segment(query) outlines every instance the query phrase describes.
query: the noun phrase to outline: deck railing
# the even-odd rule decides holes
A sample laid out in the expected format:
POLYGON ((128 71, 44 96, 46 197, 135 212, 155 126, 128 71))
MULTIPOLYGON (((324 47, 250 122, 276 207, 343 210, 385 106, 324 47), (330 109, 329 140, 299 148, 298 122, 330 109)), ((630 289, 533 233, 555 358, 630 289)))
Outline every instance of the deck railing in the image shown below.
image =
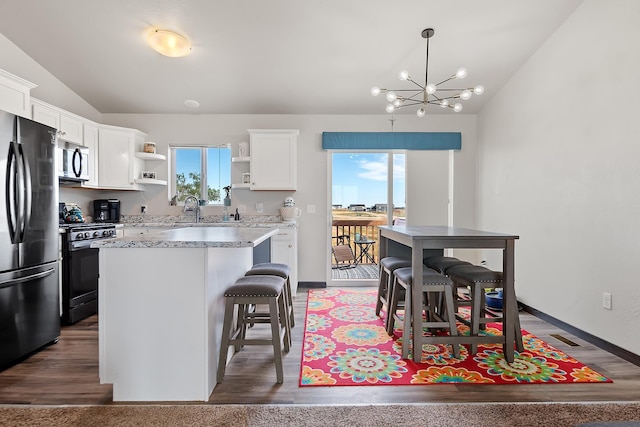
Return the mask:
MULTIPOLYGON (((360 246, 355 243, 358 239, 363 240, 371 240, 376 241, 369 251, 376 263, 379 261, 379 257, 378 226, 387 224, 386 220, 376 219, 338 219, 332 221, 332 237, 335 238, 339 236, 349 236, 349 242, 357 259, 360 255, 360 246)), ((367 263, 371 264, 371 260, 363 259, 363 263, 367 263)), ((337 240, 333 239, 334 245, 337 240)))

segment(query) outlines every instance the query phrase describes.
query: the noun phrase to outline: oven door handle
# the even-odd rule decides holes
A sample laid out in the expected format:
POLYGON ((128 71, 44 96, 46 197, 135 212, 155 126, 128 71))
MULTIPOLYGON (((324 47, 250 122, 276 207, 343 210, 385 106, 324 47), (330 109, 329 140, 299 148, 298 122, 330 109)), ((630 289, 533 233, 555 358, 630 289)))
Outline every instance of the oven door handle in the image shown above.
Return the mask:
POLYGON ((19 278, 7 280, 0 282, 0 288, 8 287, 16 284, 30 281, 48 276, 56 270, 52 267, 51 269, 38 273, 19 278))
MULTIPOLYGON (((71 252, 81 250, 95 249, 91 248, 91 244, 95 241, 102 240, 104 239, 100 239, 96 240, 85 240, 75 241, 69 242, 68 247, 68 251, 71 252)), ((115 238, 115 236, 114 236, 110 238, 115 238)))

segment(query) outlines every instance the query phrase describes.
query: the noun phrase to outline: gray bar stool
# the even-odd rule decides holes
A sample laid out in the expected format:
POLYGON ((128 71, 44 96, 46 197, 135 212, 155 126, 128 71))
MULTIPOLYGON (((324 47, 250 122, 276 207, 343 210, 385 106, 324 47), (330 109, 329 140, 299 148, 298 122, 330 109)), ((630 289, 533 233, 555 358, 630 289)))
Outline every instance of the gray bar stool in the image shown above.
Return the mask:
MULTIPOLYGON (((424 265, 441 273, 442 274, 448 275, 447 272, 450 268, 462 265, 473 265, 470 263, 453 257, 443 256, 431 256, 423 259, 424 265)), ((472 301, 459 298, 458 289, 454 282, 452 289, 454 301, 456 308, 456 313, 459 306, 470 306, 472 301)), ((442 301, 440 301, 438 306, 442 307, 442 301)))
MULTIPOLYGON (((449 277, 445 276, 430 268, 423 268, 422 289, 423 301, 423 309, 427 312, 426 321, 419 325, 412 325, 412 317, 411 286, 413 286, 413 275, 411 266, 395 269, 392 296, 392 300, 390 304, 389 316, 394 320, 400 320, 397 311, 400 304, 401 295, 404 294, 404 308, 402 358, 408 358, 409 345, 412 328, 414 333, 422 333, 423 328, 440 328, 448 329, 450 336, 458 336, 452 290, 453 282, 449 277), (428 302, 428 295, 437 292, 443 294, 445 303, 443 312, 435 312, 428 302)), ((455 358, 460 358, 459 344, 452 343, 451 347, 455 358)), ((413 351, 422 351, 422 349, 414 349, 413 351)))
POLYGON ((283 383, 282 347, 286 353, 290 350, 290 332, 284 294, 285 278, 274 276, 256 275, 241 277, 225 292, 225 309, 220 351, 217 374, 217 383, 223 383, 229 346, 234 346, 235 353, 244 345, 273 345, 277 383, 283 383), (271 323, 271 339, 246 338, 247 326, 251 323, 271 323), (268 318, 258 317, 245 310, 245 306, 251 304, 265 304, 269 306, 268 318), (238 308, 237 322, 234 327, 234 313, 236 304, 238 308))
POLYGON ((290 268, 288 265, 279 263, 270 263, 260 263, 253 265, 251 269, 246 272, 244 276, 261 275, 272 275, 281 277, 286 280, 285 284, 287 312, 289 316, 289 321, 290 327, 295 327, 294 314, 290 276, 290 268))
POLYGON ((441 273, 442 274, 447 274, 447 270, 452 267, 460 265, 472 265, 469 262, 458 259, 454 257, 442 256, 431 256, 423 259, 423 263, 424 265, 441 273))
MULTIPOLYGON (((503 323, 503 331, 505 321, 504 317, 488 317, 486 313, 485 304, 485 289, 502 288, 503 284, 503 273, 491 270, 482 266, 470 265, 461 265, 449 269, 448 274, 457 286, 467 286, 471 288, 472 297, 471 304, 471 318, 470 322, 458 315, 458 319, 470 325, 471 331, 470 332, 471 336, 478 336, 480 329, 485 329, 486 323, 495 322, 503 323)), ((515 328, 516 348, 520 353, 524 350, 523 346, 520 322, 517 307, 517 303, 515 299, 510 303, 515 304, 515 318, 511 320, 515 328)), ((471 344, 471 353, 477 353, 477 344, 471 344)))
POLYGON ((385 321, 386 330, 389 330, 389 324, 393 325, 393 318, 389 314, 389 306, 392 296, 391 297, 393 273, 397 268, 409 267, 412 265, 410 259, 397 257, 384 257, 379 262, 379 276, 377 300, 375 314, 379 316, 383 306, 386 306, 387 310, 387 317, 385 321))

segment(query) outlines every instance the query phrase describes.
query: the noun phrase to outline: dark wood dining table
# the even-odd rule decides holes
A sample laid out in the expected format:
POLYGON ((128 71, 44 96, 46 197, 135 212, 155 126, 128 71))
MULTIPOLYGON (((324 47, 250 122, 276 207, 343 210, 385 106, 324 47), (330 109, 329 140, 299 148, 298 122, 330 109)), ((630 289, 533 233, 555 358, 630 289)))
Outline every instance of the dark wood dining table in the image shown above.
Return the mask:
MULTIPOLYGON (((473 343, 502 343, 504 356, 508 363, 514 363, 514 346, 522 347, 522 342, 516 343, 515 325, 519 325, 514 283, 514 269, 515 241, 520 236, 445 226, 417 226, 396 225, 392 226, 379 226, 379 259, 389 256, 397 256, 404 249, 409 249, 412 261, 413 277, 423 277, 423 257, 444 253, 444 249, 501 249, 503 264, 503 332, 501 336, 464 336, 450 337, 436 336, 426 337, 419 333, 413 333, 412 343, 413 349, 421 349, 424 343, 466 344, 473 343)), ((413 325, 422 325, 422 308, 422 286, 411 286, 413 325)), ((421 359, 421 351, 413 350, 413 359, 417 364, 421 359)))

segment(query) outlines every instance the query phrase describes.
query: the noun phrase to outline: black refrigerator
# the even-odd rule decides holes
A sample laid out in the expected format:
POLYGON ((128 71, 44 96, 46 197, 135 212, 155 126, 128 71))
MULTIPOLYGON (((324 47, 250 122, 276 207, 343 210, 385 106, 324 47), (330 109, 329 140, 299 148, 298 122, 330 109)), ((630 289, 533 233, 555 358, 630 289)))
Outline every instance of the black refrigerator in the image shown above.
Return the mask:
POLYGON ((52 128, 0 110, 0 369, 7 367, 24 356, 57 339, 60 333, 60 314, 59 309, 57 179, 55 165, 56 130, 52 128))

